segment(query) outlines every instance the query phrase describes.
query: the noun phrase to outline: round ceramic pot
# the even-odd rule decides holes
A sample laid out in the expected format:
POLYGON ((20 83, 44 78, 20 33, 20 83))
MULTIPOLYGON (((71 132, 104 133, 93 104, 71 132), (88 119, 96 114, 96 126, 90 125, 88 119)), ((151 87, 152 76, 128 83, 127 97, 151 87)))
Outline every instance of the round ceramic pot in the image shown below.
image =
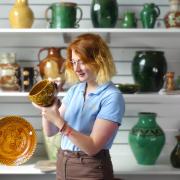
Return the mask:
POLYGON ((133 57, 132 66, 132 73, 134 80, 136 84, 139 84, 139 91, 142 92, 155 92, 159 91, 162 87, 164 83, 164 77, 167 71, 167 65, 166 60, 164 54, 164 52, 160 51, 137 51, 134 58, 133 57))
POLYGON ((92 0, 91 7, 91 18, 93 26, 97 28, 108 28, 115 27, 118 17, 118 5, 116 0, 92 0))

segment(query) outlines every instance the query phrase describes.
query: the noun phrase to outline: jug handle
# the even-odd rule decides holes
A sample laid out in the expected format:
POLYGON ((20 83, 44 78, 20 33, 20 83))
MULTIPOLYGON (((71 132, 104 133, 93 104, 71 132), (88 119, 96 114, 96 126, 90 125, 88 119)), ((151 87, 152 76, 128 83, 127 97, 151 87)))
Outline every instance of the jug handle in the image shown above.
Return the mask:
POLYGON ((157 13, 156 17, 158 17, 160 14, 160 10, 158 6, 156 4, 155 7, 157 13))
MULTIPOLYGON (((60 71, 62 74, 65 70, 65 62, 64 62, 61 67, 60 71)), ((66 49, 66 47, 60 47, 60 51, 64 49, 66 49)))
POLYGON ((50 23, 51 21, 49 17, 48 16, 48 11, 51 10, 52 6, 49 6, 45 11, 45 17, 46 21, 50 23))
POLYGON ((76 7, 76 10, 77 8, 80 12, 80 15, 76 22, 75 23, 75 28, 79 28, 79 24, 78 24, 82 18, 83 14, 83 12, 81 8, 80 7, 76 7))
POLYGON ((38 59, 40 64, 41 58, 40 60, 40 55, 42 51, 47 50, 48 52, 48 48, 41 48, 38 53, 38 59))

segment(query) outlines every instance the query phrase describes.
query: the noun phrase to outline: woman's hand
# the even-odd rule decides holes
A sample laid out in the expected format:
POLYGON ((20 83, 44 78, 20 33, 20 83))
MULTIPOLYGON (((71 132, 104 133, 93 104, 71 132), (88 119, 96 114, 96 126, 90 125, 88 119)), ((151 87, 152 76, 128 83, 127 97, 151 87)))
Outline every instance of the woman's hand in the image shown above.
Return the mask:
POLYGON ((42 117, 44 118, 58 127, 62 127, 61 126, 63 122, 63 121, 60 115, 59 108, 61 103, 59 99, 56 98, 52 106, 48 107, 40 107, 36 105, 37 107, 38 108, 42 110, 42 117))

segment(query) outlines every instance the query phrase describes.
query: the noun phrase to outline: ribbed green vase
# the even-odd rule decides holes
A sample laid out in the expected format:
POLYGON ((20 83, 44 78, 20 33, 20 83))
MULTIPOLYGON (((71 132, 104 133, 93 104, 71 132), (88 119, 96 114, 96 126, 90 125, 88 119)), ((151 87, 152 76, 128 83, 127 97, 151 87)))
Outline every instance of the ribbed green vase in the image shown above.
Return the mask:
POLYGON ((165 143, 165 135, 163 131, 160 127, 156 122, 156 113, 144 112, 140 112, 138 115, 139 117, 138 121, 131 130, 129 134, 128 141, 129 139, 129 144, 136 159, 138 164, 145 165, 152 165, 156 163, 157 158, 158 158, 163 147, 165 143))

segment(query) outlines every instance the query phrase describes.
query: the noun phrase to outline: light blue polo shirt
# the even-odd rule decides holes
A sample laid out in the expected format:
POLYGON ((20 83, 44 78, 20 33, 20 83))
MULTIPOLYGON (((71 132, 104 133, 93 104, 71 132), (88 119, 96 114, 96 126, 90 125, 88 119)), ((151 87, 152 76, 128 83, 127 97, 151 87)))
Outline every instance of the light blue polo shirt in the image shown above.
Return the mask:
MULTIPOLYGON (((84 95, 86 84, 85 82, 76 84, 69 89, 66 95, 62 100, 62 103, 65 105, 66 109, 64 116, 65 121, 74 129, 80 132, 85 134, 90 135, 95 121, 97 119, 103 119, 115 122, 121 125, 122 118, 124 114, 125 109, 125 105, 123 97, 120 91, 114 85, 111 81, 99 86, 95 91, 89 94, 84 102, 84 95)), ((80 149, 70 141, 68 137, 62 135, 61 142, 61 148, 64 149, 74 151, 80 151, 80 149)), ((114 134, 105 145, 103 149, 110 149, 112 145, 114 139, 117 132, 114 133, 114 134)))

